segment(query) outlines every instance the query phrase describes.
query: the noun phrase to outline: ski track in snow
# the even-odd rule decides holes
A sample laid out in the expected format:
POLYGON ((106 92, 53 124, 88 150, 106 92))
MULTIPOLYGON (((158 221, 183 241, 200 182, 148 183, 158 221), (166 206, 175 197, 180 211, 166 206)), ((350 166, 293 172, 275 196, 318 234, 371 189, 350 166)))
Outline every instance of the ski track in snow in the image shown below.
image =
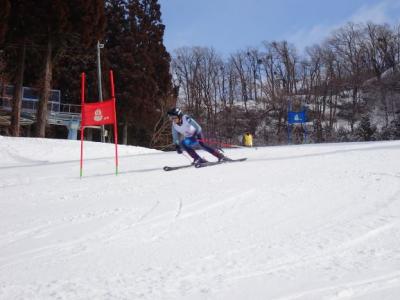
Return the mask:
MULTIPOLYGON (((234 150, 232 156, 248 156, 249 160, 243 163, 220 165, 197 170, 192 168, 166 173, 161 168, 171 160, 178 165, 181 158, 170 153, 149 155, 128 155, 121 157, 121 172, 118 177, 106 172, 113 164, 113 157, 87 157, 83 179, 78 178, 78 160, 68 156, 57 160, 57 145, 50 151, 54 157, 48 163, 23 151, 24 142, 13 144, 13 139, 3 139, 4 168, 0 164, 0 192, 7 197, 0 199, 0 299, 263 299, 398 299, 400 295, 400 164, 392 159, 400 156, 400 143, 378 143, 281 147, 234 150), (389 164, 373 161, 373 156, 391 160, 389 164)), ((28 142, 41 149, 33 139, 28 142)))
POLYGON ((400 281, 400 271, 396 272, 382 276, 370 278, 366 280, 360 281, 355 281, 348 283, 336 286, 330 286, 306 291, 292 295, 281 298, 275 299, 278 300, 310 299, 325 299, 329 300, 340 299, 358 299, 363 296, 379 291, 388 289, 395 288, 399 289, 400 281))

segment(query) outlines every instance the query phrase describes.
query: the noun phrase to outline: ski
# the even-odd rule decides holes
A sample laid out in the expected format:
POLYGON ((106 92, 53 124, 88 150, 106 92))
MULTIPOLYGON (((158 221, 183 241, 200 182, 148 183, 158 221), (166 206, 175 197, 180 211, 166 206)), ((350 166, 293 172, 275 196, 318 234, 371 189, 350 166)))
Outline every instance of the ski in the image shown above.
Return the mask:
POLYGON ((195 165, 191 164, 189 165, 173 166, 164 166, 163 169, 165 171, 170 171, 182 169, 192 167, 195 165))
POLYGON ((195 166, 193 167, 199 168, 209 166, 226 163, 238 162, 247 160, 247 158, 241 158, 239 159, 234 159, 227 161, 205 162, 207 163, 194 164, 177 166, 164 166, 163 169, 165 171, 170 171, 182 169, 191 167, 195 166))
POLYGON ((225 161, 208 162, 204 163, 195 164, 196 169, 197 168, 200 168, 210 166, 222 164, 226 163, 230 163, 239 162, 247 160, 247 158, 241 158, 237 159, 233 159, 225 161))

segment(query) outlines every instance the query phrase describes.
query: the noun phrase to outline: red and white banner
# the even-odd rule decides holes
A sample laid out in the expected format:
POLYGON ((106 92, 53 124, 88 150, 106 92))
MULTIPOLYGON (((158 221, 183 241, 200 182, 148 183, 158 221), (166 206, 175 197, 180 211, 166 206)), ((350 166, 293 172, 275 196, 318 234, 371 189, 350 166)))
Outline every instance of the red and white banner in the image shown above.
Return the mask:
POLYGON ((89 103, 84 103, 82 107, 82 117, 81 126, 96 126, 110 124, 115 124, 115 100, 108 100, 103 102, 89 103))

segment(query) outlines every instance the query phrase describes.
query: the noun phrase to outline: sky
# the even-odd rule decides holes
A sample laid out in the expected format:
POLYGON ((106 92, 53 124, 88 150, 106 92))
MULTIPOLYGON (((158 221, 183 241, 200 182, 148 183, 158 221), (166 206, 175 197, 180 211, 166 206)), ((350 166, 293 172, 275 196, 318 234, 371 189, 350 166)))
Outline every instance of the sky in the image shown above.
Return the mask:
POLYGON ((286 40, 292 43, 300 50, 324 40, 334 30, 350 22, 358 23, 371 21, 378 23, 400 24, 400 0, 337 0, 333 1, 321 0, 203 0, 160 0, 162 20, 166 27, 164 39, 164 43, 171 54, 175 48, 187 46, 195 46, 212 47, 224 56, 252 47, 261 47, 263 41, 277 41, 286 40))
MULTIPOLYGON (((247 148, 225 149, 225 154, 233 158, 248 157, 246 162, 229 163, 197 169, 192 167, 165 173, 163 166, 187 165, 191 162, 184 155, 131 146, 119 145, 119 175, 114 174, 114 144, 84 141, 83 178, 79 178, 79 141, 49 139, 0 137, 0 300, 32 299, 49 300, 60 299, 135 300, 241 300, 245 299, 290 300, 396 300, 400 297, 400 141, 328 144, 316 144, 247 148)), ((209 160, 215 159, 208 152, 198 151, 209 160)))

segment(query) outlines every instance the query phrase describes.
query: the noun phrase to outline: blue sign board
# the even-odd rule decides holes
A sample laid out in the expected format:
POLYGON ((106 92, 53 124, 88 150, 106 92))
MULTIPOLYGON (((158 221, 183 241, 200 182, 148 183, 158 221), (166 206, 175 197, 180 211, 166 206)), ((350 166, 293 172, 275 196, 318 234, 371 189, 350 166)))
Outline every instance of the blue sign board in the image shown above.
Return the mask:
MULTIPOLYGON (((290 111, 291 107, 290 103, 289 102, 288 121, 287 119, 288 124, 287 129, 288 127, 288 141, 289 145, 291 143, 292 127, 294 127, 290 125, 297 124, 302 124, 301 126, 307 122, 306 107, 304 107, 302 111, 298 112, 290 111)), ((306 143, 307 137, 307 128, 305 125, 304 130, 304 140, 306 143)))
POLYGON ((288 123, 290 124, 303 123, 307 122, 306 113, 305 111, 298 112, 294 112, 290 111, 288 113, 288 123))

